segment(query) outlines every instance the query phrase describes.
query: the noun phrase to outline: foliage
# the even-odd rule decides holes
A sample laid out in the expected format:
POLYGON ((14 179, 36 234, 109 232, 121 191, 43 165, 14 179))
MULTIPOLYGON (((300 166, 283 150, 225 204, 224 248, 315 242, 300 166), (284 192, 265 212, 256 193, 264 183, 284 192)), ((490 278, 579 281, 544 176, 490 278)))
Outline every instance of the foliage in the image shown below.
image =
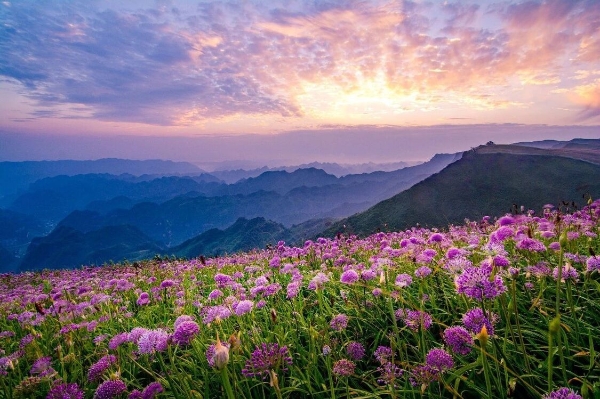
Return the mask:
POLYGON ((419 228, 372 235, 363 239, 353 236, 308 241, 301 247, 290 247, 281 242, 273 248, 230 256, 186 261, 171 259, 95 268, 0 275, 0 398, 221 398, 298 398, 302 397, 411 398, 486 398, 593 397, 600 394, 599 350, 600 320, 600 201, 591 202, 585 209, 569 214, 546 207, 543 215, 506 215, 494 221, 487 217, 442 231, 419 228))

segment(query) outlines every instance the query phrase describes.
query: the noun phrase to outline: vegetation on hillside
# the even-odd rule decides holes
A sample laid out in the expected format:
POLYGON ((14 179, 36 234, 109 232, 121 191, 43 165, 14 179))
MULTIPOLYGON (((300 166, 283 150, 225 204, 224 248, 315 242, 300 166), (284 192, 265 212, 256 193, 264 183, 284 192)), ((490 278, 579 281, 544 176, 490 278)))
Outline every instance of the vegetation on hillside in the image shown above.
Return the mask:
POLYGON ((549 206, 540 214, 505 215, 494 221, 488 217, 444 230, 418 228, 374 234, 365 238, 346 236, 309 241, 295 248, 282 242, 272 248, 222 257, 186 261, 160 260, 95 268, 1 275, 0 284, 0 398, 302 398, 509 398, 591 398, 600 396, 600 316, 600 201, 590 202, 588 206, 571 214, 549 206))

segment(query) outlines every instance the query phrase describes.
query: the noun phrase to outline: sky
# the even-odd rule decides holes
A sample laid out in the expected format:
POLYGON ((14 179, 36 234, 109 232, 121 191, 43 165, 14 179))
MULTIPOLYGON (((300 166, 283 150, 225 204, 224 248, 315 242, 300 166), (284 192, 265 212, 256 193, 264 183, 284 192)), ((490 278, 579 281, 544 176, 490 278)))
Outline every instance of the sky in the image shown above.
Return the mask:
POLYGON ((425 160, 435 153, 461 151, 491 140, 500 143, 549 139, 600 138, 600 0, 377 1, 256 0, 218 1, 17 0, 0 2, 0 161, 118 157, 134 159, 168 159, 206 162, 236 159, 276 162, 383 162, 425 160))

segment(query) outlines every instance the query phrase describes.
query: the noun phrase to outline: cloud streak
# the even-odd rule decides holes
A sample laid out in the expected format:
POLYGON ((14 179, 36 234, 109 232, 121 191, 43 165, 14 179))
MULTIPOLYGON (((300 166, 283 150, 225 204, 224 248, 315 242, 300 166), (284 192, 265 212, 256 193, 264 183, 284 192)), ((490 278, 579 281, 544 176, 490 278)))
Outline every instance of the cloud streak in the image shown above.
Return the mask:
POLYGON ((539 93, 560 98, 562 106, 580 107, 582 121, 596 120, 600 116, 594 70, 600 62, 600 3, 594 0, 496 1, 492 2, 459 1, 449 2, 376 1, 292 2, 230 2, 208 1, 192 7, 185 3, 163 4, 147 9, 110 8, 102 2, 5 2, 0 5, 0 74, 37 108, 30 118, 69 117, 164 126, 192 126, 213 121, 241 120, 250 117, 297 124, 338 123, 348 118, 375 123, 440 113, 449 118, 472 118, 474 112, 547 106, 541 97, 533 99, 522 93, 523 87, 536 87, 539 93))

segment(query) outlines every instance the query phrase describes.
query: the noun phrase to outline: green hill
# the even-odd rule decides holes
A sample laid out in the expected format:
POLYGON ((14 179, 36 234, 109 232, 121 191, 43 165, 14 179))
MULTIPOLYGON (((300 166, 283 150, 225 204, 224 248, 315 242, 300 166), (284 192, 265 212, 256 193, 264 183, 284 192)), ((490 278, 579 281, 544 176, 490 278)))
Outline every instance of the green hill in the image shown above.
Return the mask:
POLYGON ((415 225, 444 227, 450 224, 462 223, 466 217, 473 221, 486 215, 495 215, 510 212, 514 204, 539 211, 546 203, 557 204, 561 201, 573 201, 580 206, 584 204, 584 195, 589 194, 594 198, 600 197, 600 165, 569 158, 547 155, 513 154, 482 147, 484 151, 475 150, 464 153, 463 158, 405 191, 377 204, 366 211, 337 222, 322 234, 330 237, 338 232, 363 235, 379 230, 401 230, 415 225))

